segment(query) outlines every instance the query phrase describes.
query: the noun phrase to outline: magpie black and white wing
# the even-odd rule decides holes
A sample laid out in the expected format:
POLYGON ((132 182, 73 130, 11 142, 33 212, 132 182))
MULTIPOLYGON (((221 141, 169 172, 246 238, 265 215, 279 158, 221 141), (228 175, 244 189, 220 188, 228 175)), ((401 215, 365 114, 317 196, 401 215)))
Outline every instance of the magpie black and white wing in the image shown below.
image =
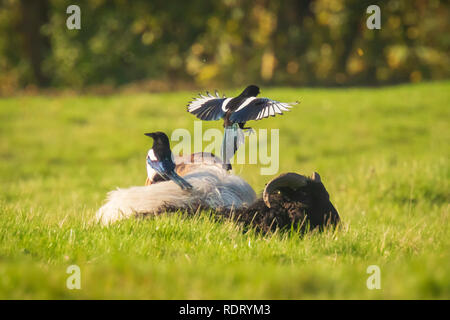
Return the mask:
POLYGON ((230 117, 230 120, 235 123, 243 123, 252 120, 258 120, 279 114, 284 114, 282 113, 286 111, 290 111, 291 107, 299 102, 291 103, 283 103, 273 100, 266 98, 262 98, 250 97, 245 100, 232 114, 230 117))
POLYGON ((217 120, 222 119, 226 112, 225 106, 232 98, 220 97, 216 91, 215 97, 208 92, 207 91, 206 96, 199 94, 199 97, 190 102, 188 105, 187 111, 193 114, 198 118, 202 120, 217 120))

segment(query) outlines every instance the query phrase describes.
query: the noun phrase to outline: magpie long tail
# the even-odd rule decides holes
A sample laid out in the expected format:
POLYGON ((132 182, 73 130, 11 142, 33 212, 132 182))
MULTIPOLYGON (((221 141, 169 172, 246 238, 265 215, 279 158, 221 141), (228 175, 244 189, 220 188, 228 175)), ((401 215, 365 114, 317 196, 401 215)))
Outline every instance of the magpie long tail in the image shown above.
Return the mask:
POLYGON ((222 159, 224 164, 223 165, 224 170, 231 170, 230 160, 231 160, 241 144, 245 143, 245 139, 244 135, 243 130, 238 127, 240 126, 236 123, 230 127, 226 127, 224 131, 224 135, 222 143, 221 154, 222 159))
POLYGON ((166 175, 179 186, 180 186, 181 189, 185 190, 189 190, 193 188, 191 184, 190 184, 184 179, 174 172, 170 173, 166 175))

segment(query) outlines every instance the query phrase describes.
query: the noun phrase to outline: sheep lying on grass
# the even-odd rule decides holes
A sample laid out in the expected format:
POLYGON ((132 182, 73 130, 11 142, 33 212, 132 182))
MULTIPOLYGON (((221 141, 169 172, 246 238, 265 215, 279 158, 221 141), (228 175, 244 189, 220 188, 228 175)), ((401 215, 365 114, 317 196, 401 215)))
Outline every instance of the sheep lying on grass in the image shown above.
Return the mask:
POLYGON ((184 211, 192 215, 200 209, 211 210, 224 218, 229 218, 248 227, 255 227, 258 231, 265 232, 292 227, 304 231, 308 228, 313 229, 317 228, 321 229, 327 225, 336 225, 339 221, 339 215, 329 199, 329 195, 321 181, 320 177, 316 172, 311 179, 295 173, 285 173, 271 180, 266 186, 261 198, 257 199, 254 191, 243 179, 222 169, 221 162, 210 154, 201 158, 200 162, 189 164, 185 162, 189 158, 181 158, 176 161, 177 173, 194 186, 193 191, 184 191, 171 181, 153 181, 149 186, 119 189, 108 194, 107 203, 99 209, 96 216, 97 220, 103 224, 108 224, 118 220, 134 216, 157 215, 165 212, 184 211))
POLYGON ((186 163, 187 158, 176 159, 176 171, 180 175, 194 187, 191 191, 182 190, 172 181, 153 182, 149 185, 132 187, 125 189, 118 189, 108 193, 107 202, 97 211, 96 220, 105 225, 123 219, 141 215, 153 215, 165 212, 168 207, 178 210, 195 211, 199 208, 228 210, 248 207, 255 201, 256 195, 250 185, 238 176, 229 174, 222 168, 221 161, 217 160, 212 154, 206 154, 202 157, 199 157, 195 163, 186 163))

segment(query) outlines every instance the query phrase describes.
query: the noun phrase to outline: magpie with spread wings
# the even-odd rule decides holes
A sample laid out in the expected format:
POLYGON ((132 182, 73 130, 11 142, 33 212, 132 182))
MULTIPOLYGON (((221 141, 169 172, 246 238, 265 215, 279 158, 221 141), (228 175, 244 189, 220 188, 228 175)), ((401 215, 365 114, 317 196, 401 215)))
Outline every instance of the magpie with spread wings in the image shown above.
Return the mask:
POLYGON ((259 120, 280 114, 286 111, 289 111, 292 106, 298 103, 283 103, 266 98, 256 98, 260 91, 259 87, 255 85, 249 85, 238 97, 220 97, 216 91, 214 96, 207 92, 205 96, 199 93, 199 97, 191 101, 188 105, 187 111, 193 114, 199 119, 207 121, 224 119, 224 125, 225 131, 222 146, 222 159, 224 163, 224 168, 230 170, 229 160, 233 157, 240 144, 244 142, 242 129, 252 129, 244 127, 246 122, 252 120, 259 120))

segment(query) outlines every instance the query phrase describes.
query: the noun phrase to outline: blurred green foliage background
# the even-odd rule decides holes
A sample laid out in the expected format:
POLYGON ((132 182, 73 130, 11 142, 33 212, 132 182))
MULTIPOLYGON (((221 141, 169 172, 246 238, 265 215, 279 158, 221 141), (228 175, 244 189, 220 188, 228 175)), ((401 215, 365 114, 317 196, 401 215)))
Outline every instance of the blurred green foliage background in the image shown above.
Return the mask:
POLYGON ((450 74, 449 62, 450 42, 448 2, 436 0, 390 0, 386 1, 344 0, 267 1, 223 0, 212 1, 196 0, 171 2, 162 0, 143 1, 105 0, 75 1, 57 0, 0 0, 0 94, 9 94, 24 88, 48 87, 81 89, 90 86, 115 87, 136 82, 146 89, 155 91, 193 86, 240 86, 253 82, 266 85, 288 85, 297 86, 372 85, 448 78, 450 74), (68 30, 66 26, 66 7, 75 3, 81 7, 81 30, 68 30), (367 7, 376 3, 381 9, 381 30, 370 30, 366 27, 367 7))

